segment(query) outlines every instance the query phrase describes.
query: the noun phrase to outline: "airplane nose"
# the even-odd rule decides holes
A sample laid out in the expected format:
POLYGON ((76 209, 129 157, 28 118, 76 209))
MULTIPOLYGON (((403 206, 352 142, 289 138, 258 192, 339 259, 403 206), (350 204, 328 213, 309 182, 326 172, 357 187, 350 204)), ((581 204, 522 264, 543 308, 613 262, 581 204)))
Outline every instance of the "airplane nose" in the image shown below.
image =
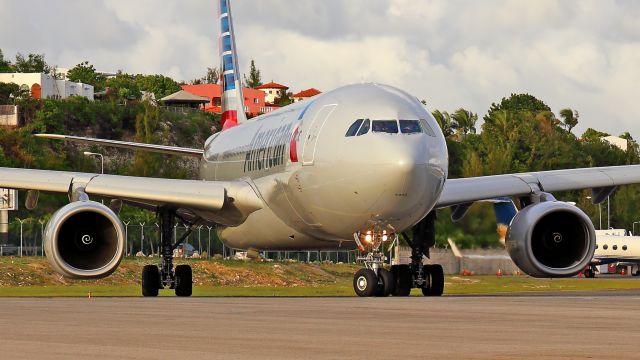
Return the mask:
POLYGON ((371 183, 371 189, 375 189, 377 201, 371 205, 371 212, 389 220, 407 220, 423 216, 432 206, 443 184, 444 172, 439 168, 429 163, 429 153, 428 148, 424 146, 424 138, 407 136, 404 138, 390 137, 383 138, 372 148, 372 153, 376 160, 376 175, 369 179, 371 183))

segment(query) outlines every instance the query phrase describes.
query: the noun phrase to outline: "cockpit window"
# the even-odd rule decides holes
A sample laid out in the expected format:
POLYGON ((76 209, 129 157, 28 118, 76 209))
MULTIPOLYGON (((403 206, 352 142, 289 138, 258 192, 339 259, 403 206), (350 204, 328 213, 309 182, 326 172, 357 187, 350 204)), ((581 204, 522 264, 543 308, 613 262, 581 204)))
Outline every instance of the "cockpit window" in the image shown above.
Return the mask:
POLYGON ((398 133, 398 125, 397 121, 393 120, 375 120, 373 121, 372 122, 372 132, 397 133, 398 133))
POLYGON ((366 119, 363 123, 359 130, 357 134, 357 136, 360 136, 368 133, 370 128, 370 120, 368 119, 366 119))
POLYGON ((436 135, 433 129, 425 119, 420 119, 420 122, 422 126, 423 130, 426 134, 430 136, 435 137, 436 135))
POLYGON ((419 120, 399 120, 400 127, 401 133, 406 134, 422 133, 422 129, 420 125, 419 120))
POLYGON ((351 125, 346 133, 345 137, 350 137, 355 136, 362 123, 365 120, 363 119, 358 119, 351 125))

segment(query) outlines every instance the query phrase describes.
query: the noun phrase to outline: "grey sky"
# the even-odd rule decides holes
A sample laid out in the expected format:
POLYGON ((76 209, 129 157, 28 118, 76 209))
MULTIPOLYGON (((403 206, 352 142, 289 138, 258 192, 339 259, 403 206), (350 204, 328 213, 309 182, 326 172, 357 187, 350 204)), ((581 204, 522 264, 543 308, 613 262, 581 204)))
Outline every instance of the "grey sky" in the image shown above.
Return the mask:
MULTIPOLYGON (((398 86, 428 101, 430 108, 451 111, 463 106, 483 115, 491 103, 513 92, 529 92, 547 102, 556 113, 565 106, 577 109, 581 116, 578 134, 590 126, 617 135, 626 130, 640 138, 640 120, 635 113, 636 95, 640 78, 640 1, 590 0, 488 0, 480 1, 458 0, 269 0, 233 1, 241 68, 247 69, 249 60, 255 59, 265 81, 273 80, 291 86, 293 91, 316 87, 324 91, 351 82, 374 81, 398 86)), ((208 66, 217 65, 215 0, 158 1, 150 0, 0 0, 0 47, 10 59, 19 51, 45 53, 48 63, 67 68, 87 59, 104 71, 122 70, 134 73, 161 73, 184 81, 202 76, 208 66)))

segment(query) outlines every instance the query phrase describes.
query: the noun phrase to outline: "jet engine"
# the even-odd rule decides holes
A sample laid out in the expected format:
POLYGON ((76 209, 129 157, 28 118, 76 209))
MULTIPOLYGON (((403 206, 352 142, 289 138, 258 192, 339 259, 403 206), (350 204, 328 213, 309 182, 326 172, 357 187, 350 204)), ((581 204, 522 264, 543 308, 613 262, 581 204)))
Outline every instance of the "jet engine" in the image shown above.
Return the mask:
POLYGON ((125 235, 123 225, 117 215, 105 205, 92 201, 76 201, 63 207, 53 214, 45 229, 44 240, 46 255, 54 270, 66 277, 80 279, 101 278, 110 275, 118 266, 124 254, 125 248, 125 235))
POLYGON ((511 257, 518 267, 528 274, 535 277, 568 277, 576 275, 588 265, 593 257, 596 241, 595 229, 589 217, 580 209, 567 203, 554 201, 548 201, 527 206, 514 217, 509 227, 506 239, 506 246, 511 257))

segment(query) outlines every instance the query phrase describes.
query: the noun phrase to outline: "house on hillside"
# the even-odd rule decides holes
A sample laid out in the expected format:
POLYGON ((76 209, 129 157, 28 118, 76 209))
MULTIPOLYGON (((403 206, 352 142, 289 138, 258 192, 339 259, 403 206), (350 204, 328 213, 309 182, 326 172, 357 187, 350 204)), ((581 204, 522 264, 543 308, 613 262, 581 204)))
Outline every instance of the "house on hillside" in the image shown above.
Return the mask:
POLYGON ((279 84, 272 81, 270 83, 264 84, 255 88, 258 90, 262 90, 265 94, 265 102, 268 104, 273 104, 276 98, 280 97, 290 88, 286 86, 281 84, 279 84))
POLYGON ((64 99, 73 96, 81 96, 94 101, 94 86, 81 83, 77 83, 66 80, 57 79, 48 74, 40 73, 0 73, 0 83, 14 83, 20 86, 21 89, 29 91, 32 97, 36 99, 64 99))
POLYGON ((293 95, 292 94, 292 98, 293 102, 297 102, 305 100, 316 95, 321 94, 321 91, 318 90, 314 88, 310 88, 297 93, 293 95))
POLYGON ((180 90, 161 99, 160 102, 164 105, 170 107, 178 108, 182 108, 203 109, 205 105, 209 103, 209 99, 206 97, 195 95, 184 90, 180 90))
POLYGON ((601 139, 614 146, 615 146, 624 151, 627 151, 628 147, 628 143, 627 139, 622 138, 614 136, 606 136, 601 139))
MULTIPOLYGON (((208 98, 210 102, 205 105, 204 111, 216 113, 221 113, 222 111, 221 105, 222 87, 220 84, 199 84, 197 85, 182 85, 183 90, 195 95, 208 98)), ((263 113, 267 113, 273 111, 276 107, 266 105, 265 100, 265 93, 263 91, 245 87, 242 91, 244 98, 244 106, 245 112, 253 116, 263 113)))

